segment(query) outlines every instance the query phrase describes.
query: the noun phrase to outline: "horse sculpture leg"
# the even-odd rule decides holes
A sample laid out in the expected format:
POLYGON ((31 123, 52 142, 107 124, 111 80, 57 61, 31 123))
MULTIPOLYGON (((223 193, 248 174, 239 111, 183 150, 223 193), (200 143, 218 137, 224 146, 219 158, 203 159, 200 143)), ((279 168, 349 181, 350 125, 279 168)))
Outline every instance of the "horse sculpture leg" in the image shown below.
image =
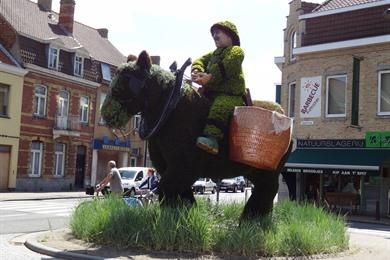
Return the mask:
POLYGON ((240 219, 252 219, 258 217, 262 217, 271 213, 272 211, 274 198, 277 193, 279 185, 278 181, 279 175, 287 160, 291 152, 292 147, 292 143, 291 143, 288 150, 281 160, 276 170, 274 171, 269 171, 258 169, 256 170, 248 177, 254 185, 254 187, 252 190, 252 194, 245 206, 242 214, 240 219))
POLYGON ((191 189, 191 186, 193 182, 192 178, 185 178, 185 172, 171 169, 167 169, 167 170, 162 176, 161 180, 159 184, 159 196, 161 205, 166 206, 177 206, 181 204, 188 206, 192 206, 195 202, 195 198, 191 189))

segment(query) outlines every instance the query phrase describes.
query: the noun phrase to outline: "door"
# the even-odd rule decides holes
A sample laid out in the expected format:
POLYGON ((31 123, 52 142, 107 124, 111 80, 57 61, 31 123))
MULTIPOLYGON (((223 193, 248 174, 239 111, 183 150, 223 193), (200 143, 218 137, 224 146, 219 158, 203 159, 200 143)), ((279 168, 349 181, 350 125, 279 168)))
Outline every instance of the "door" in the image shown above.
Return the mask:
POLYGON ((85 164, 86 150, 85 146, 80 145, 80 146, 77 147, 76 166, 75 183, 75 187, 78 188, 83 188, 84 186, 85 168, 85 164))
POLYGON ((6 190, 8 187, 9 167, 10 161, 10 147, 8 146, 4 146, 0 145, 0 190, 6 190))

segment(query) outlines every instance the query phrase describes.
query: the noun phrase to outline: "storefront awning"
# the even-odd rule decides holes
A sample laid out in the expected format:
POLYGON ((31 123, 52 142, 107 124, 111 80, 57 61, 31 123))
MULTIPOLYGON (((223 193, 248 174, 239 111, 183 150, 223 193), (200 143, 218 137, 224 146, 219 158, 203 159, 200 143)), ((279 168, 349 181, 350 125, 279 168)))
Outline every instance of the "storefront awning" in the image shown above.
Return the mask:
POLYGON ((285 166, 285 172, 305 173, 326 174, 359 175, 367 175, 374 176, 379 175, 379 170, 381 165, 386 159, 390 159, 390 149, 296 149, 290 156, 285 166))

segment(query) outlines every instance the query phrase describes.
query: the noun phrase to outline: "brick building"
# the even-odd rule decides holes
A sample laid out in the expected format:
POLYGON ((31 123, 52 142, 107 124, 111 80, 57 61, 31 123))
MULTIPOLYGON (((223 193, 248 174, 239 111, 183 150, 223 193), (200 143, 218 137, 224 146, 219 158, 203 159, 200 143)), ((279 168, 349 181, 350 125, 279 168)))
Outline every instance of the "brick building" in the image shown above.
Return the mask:
POLYGON ((8 187, 20 190, 66 190, 84 186, 91 181, 92 146, 94 135, 96 112, 99 105, 99 90, 108 87, 112 75, 118 65, 125 61, 125 57, 108 41, 108 29, 95 29, 74 21, 75 0, 61 0, 59 14, 51 10, 52 0, 40 0, 36 3, 26 0, 1 0, 0 5, 0 42, 28 72, 24 78, 19 146, 19 153, 16 186, 8 187))
POLYGON ((296 140, 297 148, 288 159, 283 175, 293 194, 298 199, 325 200, 343 207, 356 203, 362 213, 372 213, 377 210, 376 206, 379 201, 380 215, 390 215, 389 203, 390 189, 390 23, 389 17, 390 0, 356 0, 350 1, 330 0, 320 4, 307 3, 299 0, 292 0, 290 4, 290 9, 284 34, 284 56, 275 58, 275 62, 282 72, 281 103, 290 116, 294 118, 294 136, 296 140))

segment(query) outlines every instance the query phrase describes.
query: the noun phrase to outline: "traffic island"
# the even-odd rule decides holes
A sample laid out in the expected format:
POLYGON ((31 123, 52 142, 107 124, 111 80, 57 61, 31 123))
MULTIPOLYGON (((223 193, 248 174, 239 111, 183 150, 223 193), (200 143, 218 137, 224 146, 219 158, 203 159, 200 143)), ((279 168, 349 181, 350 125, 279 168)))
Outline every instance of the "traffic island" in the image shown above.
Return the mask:
POLYGON ((206 200, 198 202, 197 206, 190 208, 160 208, 158 204, 153 204, 146 207, 128 207, 121 199, 110 198, 102 200, 96 200, 83 203, 76 209, 71 219, 71 232, 76 238, 93 243, 100 246, 108 246, 123 249, 170 253, 177 254, 189 253, 198 256, 216 256, 221 257, 244 256, 248 257, 303 256, 329 254, 334 254, 347 250, 349 237, 346 232, 346 224, 345 220, 311 204, 298 204, 290 202, 282 202, 275 205, 272 216, 248 222, 240 221, 240 215, 243 209, 243 204, 216 205, 206 200))

